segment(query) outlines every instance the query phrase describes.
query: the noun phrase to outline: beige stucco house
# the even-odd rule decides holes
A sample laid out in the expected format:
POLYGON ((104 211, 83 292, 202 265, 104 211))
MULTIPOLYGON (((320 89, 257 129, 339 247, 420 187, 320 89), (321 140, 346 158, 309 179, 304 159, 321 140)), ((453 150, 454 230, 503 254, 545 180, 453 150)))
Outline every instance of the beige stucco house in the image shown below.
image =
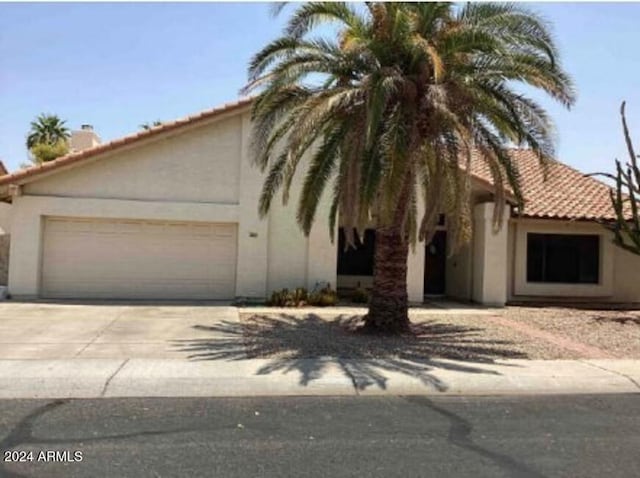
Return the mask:
MULTIPOLYGON (((8 287, 12 297, 71 298, 201 299, 265 298, 273 289, 329 283, 340 288, 367 286, 371 279, 373 242, 370 232, 359 249, 344 253, 338 242, 331 243, 327 226, 328 207, 323 208, 308 238, 295 226, 295 187, 289 207, 277 202, 266 219, 258 218, 257 205, 263 174, 251 165, 250 153, 250 100, 243 100, 104 144, 92 144, 55 161, 0 177, 0 196, 11 204, 8 222, 11 233, 8 287)), ((446 216, 441 219, 438 233, 431 244, 417 246, 408 259, 408 292, 412 302, 422 302, 427 295, 442 295, 489 305, 522 300, 595 300, 603 302, 640 302, 640 259, 613 246, 609 234, 595 221, 612 217, 607 186, 560 163, 551 163, 547 182, 534 156, 524 149, 512 152, 521 174, 527 202, 524 211, 505 211, 505 226, 496 233, 492 227, 492 186, 480 157, 473 165, 474 235, 471 243, 451 258, 446 255, 446 216)))

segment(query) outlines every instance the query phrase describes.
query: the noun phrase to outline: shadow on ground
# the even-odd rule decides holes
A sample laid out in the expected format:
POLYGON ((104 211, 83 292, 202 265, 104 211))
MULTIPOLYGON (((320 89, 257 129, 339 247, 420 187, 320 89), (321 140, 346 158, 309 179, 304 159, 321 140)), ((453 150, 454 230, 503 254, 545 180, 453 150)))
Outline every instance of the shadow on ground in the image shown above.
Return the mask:
POLYGON ((212 326, 196 325, 194 329, 211 332, 211 338, 173 340, 173 344, 181 352, 187 353, 190 360, 225 360, 268 359, 267 363, 256 372, 260 375, 295 371, 300 374, 300 385, 306 385, 319 378, 328 367, 337 366, 353 383, 357 390, 363 390, 373 385, 386 390, 388 378, 384 373, 398 373, 418 379, 425 385, 446 392, 446 384, 433 375, 434 370, 441 369, 478 374, 497 374, 497 372, 483 368, 479 365, 493 363, 496 359, 515 358, 527 358, 526 354, 517 350, 511 342, 492 340, 482 328, 457 326, 431 320, 412 325, 412 335, 388 337, 365 335, 357 331, 362 322, 361 317, 341 315, 330 320, 314 314, 295 315, 274 314, 270 315, 255 315, 238 323, 223 321, 212 326))

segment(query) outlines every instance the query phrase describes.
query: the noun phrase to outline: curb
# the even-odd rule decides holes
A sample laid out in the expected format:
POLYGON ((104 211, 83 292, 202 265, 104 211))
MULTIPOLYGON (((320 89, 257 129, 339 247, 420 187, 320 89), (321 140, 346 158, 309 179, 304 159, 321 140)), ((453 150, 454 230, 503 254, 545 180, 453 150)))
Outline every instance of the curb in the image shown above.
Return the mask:
POLYGON ((640 360, 505 360, 498 363, 474 363, 440 359, 426 360, 422 363, 382 360, 355 360, 319 357, 299 360, 260 359, 225 361, 204 361, 137 359, 0 360, 0 399, 138 397, 209 397, 407 395, 502 395, 640 393, 640 360))

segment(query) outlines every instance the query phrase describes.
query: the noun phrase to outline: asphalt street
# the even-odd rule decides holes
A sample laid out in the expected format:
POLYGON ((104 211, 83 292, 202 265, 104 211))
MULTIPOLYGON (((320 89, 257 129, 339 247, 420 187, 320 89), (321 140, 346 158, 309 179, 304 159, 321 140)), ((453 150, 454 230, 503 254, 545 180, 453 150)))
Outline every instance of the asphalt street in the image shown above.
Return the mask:
POLYGON ((325 397, 218 399, 111 399, 58 401, 44 400, 0 400, 0 476, 5 477, 401 477, 640 477, 640 394, 631 395, 503 397, 457 397, 430 399, 419 397, 325 397))

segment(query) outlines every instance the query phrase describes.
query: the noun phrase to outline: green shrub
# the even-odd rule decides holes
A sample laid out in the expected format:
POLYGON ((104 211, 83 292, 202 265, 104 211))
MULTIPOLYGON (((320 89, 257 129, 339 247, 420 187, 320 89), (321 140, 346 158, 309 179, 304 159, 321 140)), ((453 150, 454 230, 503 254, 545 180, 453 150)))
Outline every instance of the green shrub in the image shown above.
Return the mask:
POLYGON ((323 307, 335 305, 338 301, 338 295, 336 291, 331 288, 329 284, 321 288, 316 288, 311 294, 304 288, 298 288, 291 290, 286 288, 279 290, 273 291, 267 303, 268 306, 279 307, 300 307, 308 305, 323 307))
POLYGON ((267 302, 268 306, 277 306, 284 307, 288 300, 289 293, 288 289, 283 289, 279 291, 278 290, 272 292, 271 296, 267 302))
POLYGON ((66 155, 69 151, 69 146, 67 142, 61 140, 54 144, 44 143, 37 143, 29 149, 34 163, 40 164, 57 159, 59 157, 66 155))
POLYGON ((284 289, 277 291, 273 291, 270 298, 267 302, 267 305, 278 307, 298 307, 306 305, 308 300, 308 291, 304 288, 297 288, 291 291, 285 287, 284 289))
POLYGON ((338 301, 338 296, 337 291, 332 289, 328 283, 326 286, 318 290, 315 290, 309 295, 308 300, 309 305, 324 307, 329 306, 334 306, 338 301))
POLYGON ((294 290, 291 295, 292 300, 296 306, 302 306, 307 304, 308 300, 308 292, 306 288, 300 287, 294 290))
POLYGON ((369 293, 366 289, 361 287, 357 287, 357 288, 353 290, 351 297, 351 301, 355 303, 362 304, 368 303, 369 299, 369 293))

